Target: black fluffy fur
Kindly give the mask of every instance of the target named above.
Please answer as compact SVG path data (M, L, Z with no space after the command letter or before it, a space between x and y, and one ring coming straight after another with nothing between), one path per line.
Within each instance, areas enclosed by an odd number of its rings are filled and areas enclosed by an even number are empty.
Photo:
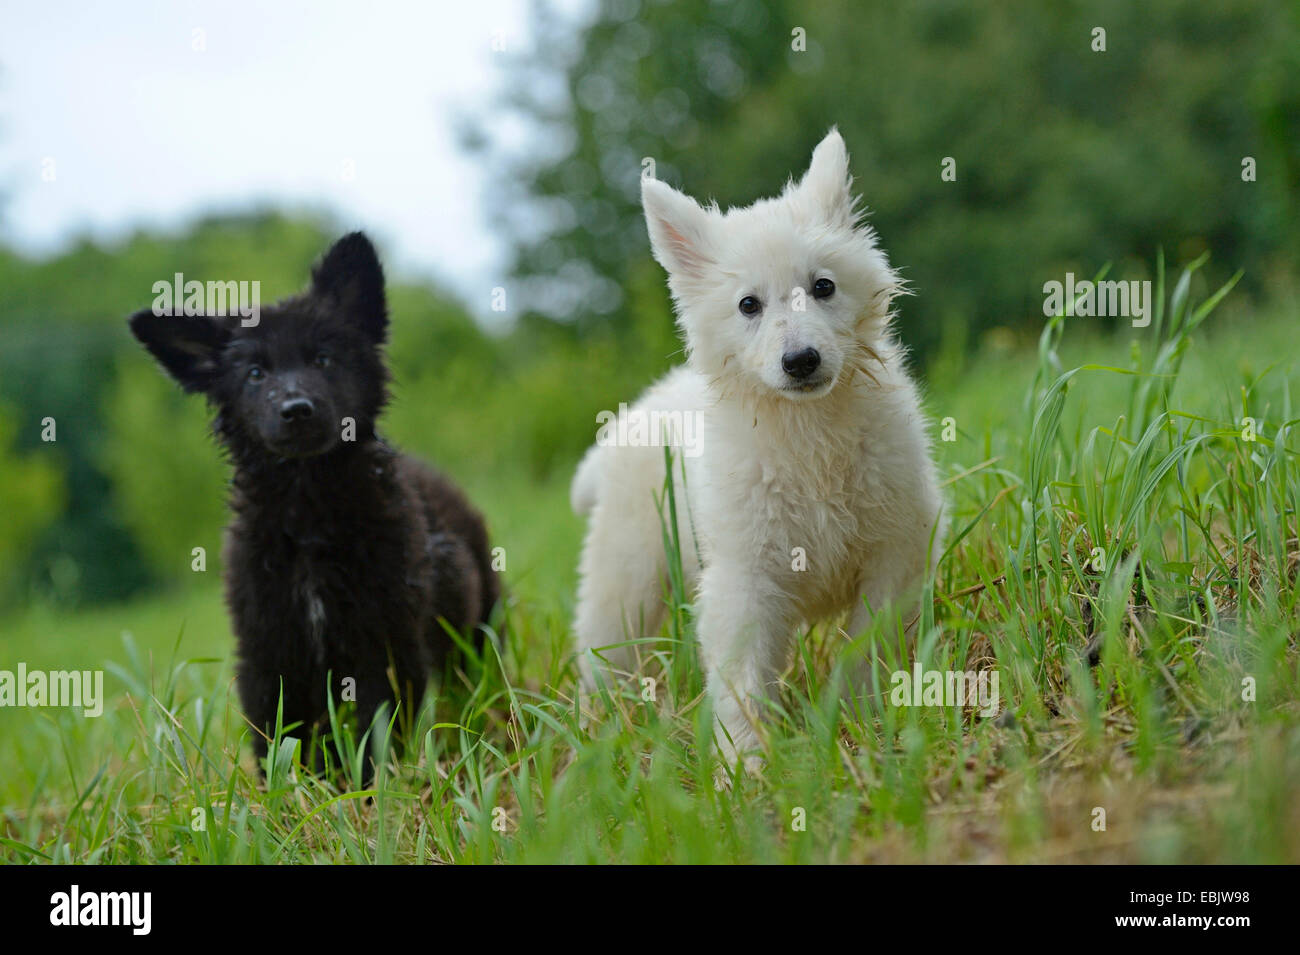
M226 597L238 642L238 686L260 763L274 728L282 689L284 725L299 723L304 736L326 723L328 691L338 701L352 678L360 730L369 727L380 704L394 703L403 719L417 710L430 672L442 664L452 646L441 620L468 636L487 621L500 592L483 520L459 489L439 473L389 447L375 434L375 421L386 401L388 377L381 351L388 325L382 270L372 244L356 232L338 241L315 267L308 291L262 310L259 325L244 328L239 317L159 315L143 310L130 318L131 330L184 389L204 394L216 411L214 430L233 464L232 517L224 544Z

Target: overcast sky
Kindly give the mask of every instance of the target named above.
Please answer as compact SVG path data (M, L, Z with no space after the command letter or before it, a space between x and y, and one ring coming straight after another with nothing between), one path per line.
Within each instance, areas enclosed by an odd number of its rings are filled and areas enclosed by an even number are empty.
M330 209L346 227L365 227L381 244L398 274L433 276L462 295L482 315L483 287L496 284L504 246L490 233L483 210L484 178L474 162L458 149L453 121L458 111L488 105L501 76L494 40L516 50L527 45L527 0L429 0L425 2L145 2L99 3L45 0L7 4L0 28L0 188L8 195L0 241L36 256L58 251L76 236L115 239L140 226L179 228L202 213L265 206Z

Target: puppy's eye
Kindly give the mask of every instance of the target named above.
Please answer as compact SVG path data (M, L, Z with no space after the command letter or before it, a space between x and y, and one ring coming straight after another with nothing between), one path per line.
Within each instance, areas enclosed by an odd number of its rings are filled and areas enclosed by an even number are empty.
M265 376L263 369L260 366L254 365L248 369L248 379L251 381L261 381Z
M316 366L323 369L328 368L331 363L331 357L327 352L321 351L315 357L314 362Z
M813 293L814 297L820 299L829 297L835 292L835 285L833 281L827 278L818 278L813 285Z
M748 316L753 316L761 312L762 306L758 299L753 296L746 296L739 301L739 310L744 314Z

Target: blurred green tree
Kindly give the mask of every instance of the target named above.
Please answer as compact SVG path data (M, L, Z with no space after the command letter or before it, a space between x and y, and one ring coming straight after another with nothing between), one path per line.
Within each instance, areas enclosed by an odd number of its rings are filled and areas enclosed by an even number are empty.
M0 522L0 599L12 599L22 592L25 583L20 573L32 543L58 516L64 503L63 475L53 454L49 452L23 454L16 451L17 418L11 408L0 406L0 513L5 517Z

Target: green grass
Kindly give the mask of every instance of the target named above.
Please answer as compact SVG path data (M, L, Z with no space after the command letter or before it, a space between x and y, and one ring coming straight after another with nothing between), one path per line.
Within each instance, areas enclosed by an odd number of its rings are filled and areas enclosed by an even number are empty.
M830 625L802 635L767 726L766 772L716 791L707 747L712 723L691 642L692 616L679 582L666 591L674 607L661 639L645 653L655 699L634 684L610 698L604 718L583 730L574 713L569 623L580 522L569 513L563 478L538 488L513 474L461 475L492 518L495 541L506 548L510 598L502 637L432 693L400 758L383 733L369 740L382 767L366 791L358 758L326 780L295 766L293 740L276 740L266 784L259 782L231 681L231 638L214 581L148 601L72 615L35 608L4 623L5 658L37 667L108 665L109 706L98 720L59 710L0 709L0 859L69 862L858 862L881 861L1300 862L1300 680L1297 676L1297 506L1300 502L1293 305L1271 320L1208 306L1191 272L1162 291L1163 311L1151 327L1098 336L1092 319L1049 322L1035 348L1004 347L994 340L942 358L928 387L934 418L953 417L958 439L937 444L954 527L922 614L918 655L927 669L998 670L1004 714L996 720L945 707L854 706L842 691L851 653ZM886 644L889 625L880 621L863 639ZM358 751L345 725L338 728L343 753ZM1243 417L1256 419L1257 440L1243 439Z

